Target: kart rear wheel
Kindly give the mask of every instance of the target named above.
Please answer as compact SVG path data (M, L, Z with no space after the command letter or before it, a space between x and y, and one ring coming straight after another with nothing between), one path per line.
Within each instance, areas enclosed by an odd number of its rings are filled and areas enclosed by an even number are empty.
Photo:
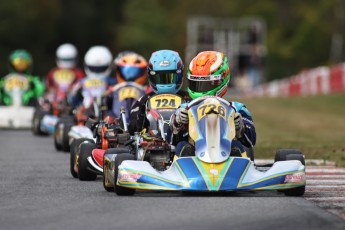
M61 144L62 149L64 152L68 152L70 151L69 136L68 134L71 129L72 126L74 126L74 123L72 121L68 120L65 124L64 126L62 139L62 146Z
M56 150L58 151L62 151L63 136L66 124L70 122L74 122L71 119L65 116L62 116L58 121L55 126L54 135L54 145Z
M97 146L93 143L82 143L81 142L80 147L78 162L78 176L79 180L84 181L92 181L96 180L97 176L98 175L94 173L89 170L88 164L89 164L87 159L90 155L91 157L92 152L96 147Z
M41 120L42 120L44 116L49 114L48 111L44 111L44 110L38 108L34 113L32 121L31 129L33 134L39 136L47 135L47 133L43 132L41 128Z
M118 169L119 165L125 160L135 160L135 156L131 154L120 154L115 157L114 177L114 190L117 195L122 196L127 196L134 195L134 194L136 190L134 189L122 187L117 185L118 173L119 170Z
M108 165L103 165L103 185L104 189L108 192L114 192L114 187L107 186L107 181L109 181L108 174L110 169L109 169ZM130 150L127 148L113 148L115 149L110 149L106 150L104 155L107 154L130 154ZM103 159L103 163L105 162Z
M76 139L72 142L70 150L70 170L71 174L74 178L78 178L78 174L74 169L76 161L76 154L78 150L81 143L86 142L90 143L94 143L95 142L91 139L85 138L79 138L81 139Z
M275 162L280 161L295 160L299 160L304 166L305 164L304 154L301 151L294 149L283 149L277 151L275 157ZM302 196L305 192L305 186L302 186L294 188L283 190L281 191L287 196Z

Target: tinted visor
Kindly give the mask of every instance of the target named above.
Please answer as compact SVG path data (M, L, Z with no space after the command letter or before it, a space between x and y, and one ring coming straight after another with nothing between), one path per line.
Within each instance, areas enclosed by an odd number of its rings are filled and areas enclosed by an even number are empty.
M139 67L135 66L119 66L119 68L121 75L124 79L128 81L129 80L134 80L144 75L146 68Z
M88 68L91 72L96 73L102 73L106 71L109 67L110 66L88 66Z
M194 92L206 92L214 89L218 87L222 82L221 80L205 81L199 81L191 80L189 79L188 81L189 85L189 89L193 91Z
M150 81L155 84L177 84L181 81L182 77L182 73L176 73L176 71L172 72L173 71L150 71L149 74Z

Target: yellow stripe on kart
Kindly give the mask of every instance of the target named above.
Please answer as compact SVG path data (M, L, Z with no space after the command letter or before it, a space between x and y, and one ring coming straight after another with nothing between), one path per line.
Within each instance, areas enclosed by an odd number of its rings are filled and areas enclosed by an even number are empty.
M224 162L218 163L211 163L213 164L203 162L196 158L192 158L199 171L204 180L205 183L209 191L218 191L225 177L223 176L226 174L230 167L234 159L235 158L231 158Z

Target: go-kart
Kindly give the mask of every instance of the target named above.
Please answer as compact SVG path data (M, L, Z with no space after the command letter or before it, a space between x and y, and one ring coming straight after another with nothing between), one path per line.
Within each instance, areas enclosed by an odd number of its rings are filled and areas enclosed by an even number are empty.
M102 101L102 97L106 89L107 85L105 81L101 79L97 78L86 79L83 83L81 93L83 97L83 101L81 105L76 108L73 112L73 116L62 116L57 122L55 126L54 135L54 145L56 150L60 151L69 152L70 150L70 146L74 139L82 138L86 138L93 139L93 134L89 128L83 125L89 117L93 117L92 118L97 120L100 115L100 108Z
M109 183L109 171L112 167L110 162L111 157L120 154L126 153L138 161L144 161L151 165L158 173L167 170L171 165L175 155L175 149L173 145L171 145L172 135L171 137L170 123L172 115L174 114L176 110L184 101L180 96L169 94L157 94L159 95L152 96L146 105L146 117L150 125L146 131L146 127L141 133L136 133L128 143L132 147L129 149L110 149L106 150L103 158L104 166L104 178L103 182L104 188L108 191L113 191L113 187L111 183Z
M256 166L250 158L233 156L231 149L232 143L235 139L235 130L234 121L235 107L224 99L216 97L202 97L189 103L187 107L189 118L189 136L195 147L195 155L177 158L165 171L156 170L148 161L138 161L136 156L127 152L106 152L104 156L104 174L107 190L113 190L119 195L133 195L137 189L168 191L205 191L209 192L249 190L276 190L284 192L287 196L300 196L304 194L306 181L305 176L304 154L297 150L279 150L276 154L274 164L267 169Z
M2 104L4 104L0 106L0 128L30 128L33 115L34 111L34 107L37 103L37 98L32 97L32 93L30 90L30 85L29 81L27 77L21 74L8 74L3 81L3 87L2 98L4 101L0 102Z
M144 95L145 91L144 87L133 82L124 82L118 84L111 89L107 98L111 98L110 102L104 103L106 104L111 103L112 111L108 111L110 116L105 116L106 119L96 121L88 120L89 126L93 134L93 139L89 138L75 139L70 150L71 155L70 162L70 168L72 176L76 178L77 177L81 180L95 180L98 175L103 175L103 155L105 150L109 148L115 148L124 147L125 142L129 140L129 134L127 128L127 123L129 123L129 116L133 103L142 96ZM103 112L108 109L102 109ZM79 146L82 142L83 144Z
M48 92L42 101L41 99L39 105L36 109L33 117L32 124L32 131L34 135L46 135L54 133L56 124L61 116L65 116L67 117L72 115L73 108L67 101L67 95L68 91L71 87L75 78L74 74L73 74L68 70L60 70L55 72L54 76L55 88L53 92Z

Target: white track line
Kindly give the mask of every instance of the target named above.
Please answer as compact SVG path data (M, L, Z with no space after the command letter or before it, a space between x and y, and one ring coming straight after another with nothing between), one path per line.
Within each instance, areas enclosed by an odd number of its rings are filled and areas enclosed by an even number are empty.
M318 184L323 185L327 184L332 185L345 185L345 180L308 180L307 178L306 182L307 186L310 185L316 185Z
M345 197L307 197L304 199L315 201L345 201Z
M321 173L319 172L324 173L345 173L345 169L343 168L328 168L320 169L316 168L308 169L308 167L306 167L306 172L309 173L316 173L314 172Z

